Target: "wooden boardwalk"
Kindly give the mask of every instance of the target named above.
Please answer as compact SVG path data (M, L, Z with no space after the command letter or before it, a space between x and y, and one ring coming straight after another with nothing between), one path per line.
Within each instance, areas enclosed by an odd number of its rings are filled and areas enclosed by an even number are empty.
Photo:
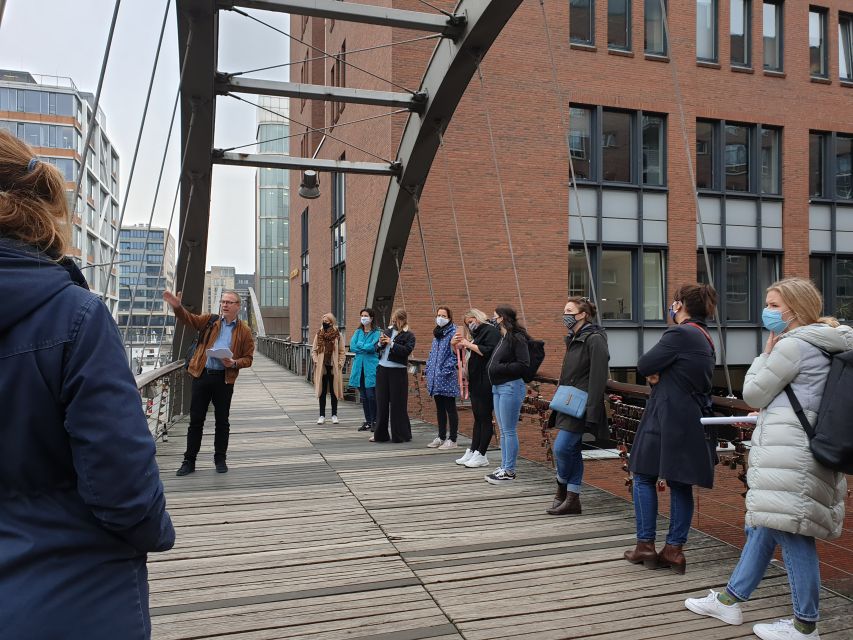
M723 586L738 557L738 550L694 531L690 538L687 575L629 565L620 556L634 542L633 509L625 499L585 486L582 517L556 518L543 514L553 495L551 470L522 460L517 480L508 488L485 484L483 474L498 465L500 452L490 453L490 469L466 469L452 463L464 450L441 452L424 447L436 435L428 425L415 426L411 444L370 444L356 429L361 422L360 406L342 402L339 425L316 425L317 407L312 386L259 355L252 370L241 372L234 398L228 474L215 474L212 461L212 413L195 475L175 478L185 444L185 424L174 428L158 453L170 511L178 533L175 549L149 557L153 637L158 640L217 638L232 640L311 639L401 640L602 638L625 639L687 638L705 640L752 638L751 623L791 616L789 589L783 571L774 568L745 609L746 624L737 628L685 611L682 600ZM821 638L853 638L853 603L827 592L822 597Z

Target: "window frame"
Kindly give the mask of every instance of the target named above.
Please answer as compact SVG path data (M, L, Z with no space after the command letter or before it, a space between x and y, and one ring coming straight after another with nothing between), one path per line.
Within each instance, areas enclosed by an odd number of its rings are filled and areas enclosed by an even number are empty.
M625 10L624 14L625 23L624 38L625 44L615 44L611 38L611 24L610 20L611 10L610 12L611 3L615 0L608 0L607 41L607 45L608 49L616 51L632 51L632 0L622 0ZM621 11L616 15L621 15Z
M784 73L784 4L783 0L763 0L762 5L762 61L763 69L772 73ZM766 37L764 34L764 18L763 13L766 6L771 6L775 7L775 21L776 35L774 39L776 44L775 48L777 53L779 62L778 66L768 66L766 55Z
M340 172L332 172L331 177L332 189L331 212L332 223L330 227L331 235L331 281L332 313L337 317L339 329L345 331L346 292L346 173ZM340 160L345 161L345 154L341 154Z
M697 187L698 193L715 194L729 194L739 197L757 197L769 199L781 199L783 195L783 166L784 128L758 123L697 118L696 123L712 124L712 142L710 146L711 155L712 187ZM726 130L727 126L746 127L748 142L747 161L748 191L729 190L726 178ZM762 132L769 129L778 133L777 157L776 164L778 168L776 192L764 192L763 184ZM696 134L698 127L694 129L694 161L698 169L699 154Z
M839 79L843 82L853 82L853 13L839 11L838 16L838 36L839 64ZM842 58L846 64L848 76L841 75Z
M743 249L714 248L708 250L708 257L711 263L714 285L718 291L717 313L723 325L735 327L761 327L762 322L760 310L763 306L763 292L772 282L762 282L760 259L767 258L774 259L778 278L782 278L784 273L784 252ZM728 291L720 289L720 284L731 282L728 273L727 260L728 256L745 256L748 260L748 270L747 281L749 288L747 293L749 318L745 320L737 320L729 319L729 300ZM705 268L703 248L699 247L697 251L697 260L696 281L701 283L707 281L701 277Z
M835 132L829 132L817 130L809 130L810 149L809 164L809 178L811 182L811 167L812 163L811 150L811 142L812 136L818 136L821 141L820 157L821 163L821 196L809 194L809 202L840 203L846 205L853 204L853 158L851 158L851 171L847 176L850 183L850 197L839 196L838 181L838 138L850 139L853 146L853 133Z
M663 14L660 17L660 22L661 36L663 43L662 49L650 49L648 43L648 36L650 20L648 19L649 14L648 10L651 2L658 6L661 0L645 0L644 5L644 51L645 55L655 57L664 57L668 58L670 49L665 22L665 18ZM665 10L667 16L669 8L667 0L663 0Z
M300 281L301 301L301 342L307 342L310 330L309 319L309 290L310 274L309 251L309 206L306 206L301 214L301 246L300 267L301 283Z
M752 63L752 4L751 0L730 0L730 9L729 14L730 18L729 31L730 66L745 69L752 69ZM735 60L732 56L733 47L732 44L733 35L731 21L734 14L731 8L737 2L743 9L743 19L744 25L743 29L744 51L744 60Z
M707 0L711 6L711 47L712 49L710 57L699 56L699 2L703 0L697 0L694 4L696 11L696 20L695 24L696 32L696 58L698 62L710 63L715 64L719 62L719 4L718 0Z
M828 54L829 46L829 35L828 31L829 13L827 8L813 5L809 5L809 32L811 28L811 16L816 15L820 21L820 41L819 50L821 70L817 73L812 70L811 51L812 48L809 42L810 77L820 79L829 79L829 58Z
M588 39L577 38L573 34L575 19L573 16L575 9L574 0L569 0L569 40L570 44L586 46L595 46L595 0L578 0L585 3L588 10L588 17L585 26L588 31L589 35Z

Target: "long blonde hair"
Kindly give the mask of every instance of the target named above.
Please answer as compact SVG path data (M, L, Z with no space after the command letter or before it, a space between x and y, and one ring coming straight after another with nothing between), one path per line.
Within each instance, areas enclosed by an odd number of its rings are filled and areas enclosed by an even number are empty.
M823 306L823 297L813 282L807 279L798 277L790 277L775 282L768 287L767 292L774 291L778 293L784 303L794 314L799 324L804 325L819 323L837 327L839 323L834 317L820 317Z
M30 147L5 130L0 130L0 235L16 239L33 246L58 259L65 253L70 240L70 218L65 192L65 181L60 172L50 164L38 160Z
M466 321L467 318L474 318L480 325L487 323L489 318L484 312L476 308L470 308L463 316L464 332L466 339L470 339L473 337Z

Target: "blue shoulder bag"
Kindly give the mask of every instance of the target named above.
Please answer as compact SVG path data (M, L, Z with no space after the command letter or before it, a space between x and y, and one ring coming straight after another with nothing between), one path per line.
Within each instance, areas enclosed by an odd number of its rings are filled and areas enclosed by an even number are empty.
M573 386L565 385L561 385L557 389L549 407L551 410L577 418L581 418L585 415L588 396L587 392Z

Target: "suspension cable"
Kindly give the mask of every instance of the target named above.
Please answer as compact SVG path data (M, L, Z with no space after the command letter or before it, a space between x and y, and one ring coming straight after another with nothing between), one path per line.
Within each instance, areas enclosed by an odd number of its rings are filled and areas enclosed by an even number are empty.
M450 176L449 162L442 132L438 127L437 131L439 139L439 144L442 151L442 155L447 181L448 190L457 244L459 251L462 270L468 304L469 309L473 308L464 258L464 253L462 249L457 216L455 206L452 186Z
M75 211L77 204L77 199L80 193L83 178L86 173L89 148L99 107L100 98L111 49L112 42L120 6L122 0L116 0L104 53L98 82L89 120L87 124L87 131L81 163L81 169L76 183L72 201Z
M398 276L398 282L399 286L404 309L407 309L406 301L404 292L403 281L399 258L399 250L394 248L393 253L395 260ZM391 312L393 315L393 308Z
M430 3L425 0L417 0L422 4L435 10L444 15L448 17L455 17L451 13L436 6Z
M680 126L689 175L693 191L694 202L700 238L709 284L713 287L714 283L707 246L697 187L691 147L687 135L686 124L676 58L673 51L671 57L671 69L679 114ZM725 341L718 307L713 314L718 334L721 360L724 372L729 398L734 398L730 374L727 361ZM674 47L670 34L665 0L659 0L663 18L664 34L669 47Z
M519 277L513 248L508 215L504 194L498 160L494 135L484 80L480 65L480 60L477 60L477 72L480 83L482 99L490 141L491 151L493 161L496 175L507 238L509 251L512 263L523 324L527 324L525 311Z
M278 116L301 127L305 127L306 131L300 135L306 135L313 132L322 132L326 129L314 128L300 122L288 116L274 110L252 102L232 93L227 93L224 95L256 107L262 110ZM388 164L393 164L391 161L358 146L336 137L326 131L326 136L359 151Z
M382 44L363 48L348 50L347 56L358 53L367 52L389 47L423 41L432 39L443 38L442 34L436 33ZM294 60L274 65L227 74L231 77L234 77L257 72L271 70L298 64L328 59L330 56L328 54L300 60Z
M593 273L580 198L572 156L570 139L571 133L569 124L566 120L564 110L564 97L559 83L551 36L544 4L544 0L540 0L540 5L551 68L552 80L558 104L558 109L566 143L570 183L570 188L574 195L588 275L591 295L594 304L598 309L598 300L595 281ZM569 217L571 220L571 205L567 201Z
M348 61L340 55L330 54L324 50L300 39L284 31L237 8L231 8L231 10L273 30L295 41L323 54L327 57L333 58L341 63L360 71L374 78L414 95L418 92L414 91L384 78L373 73Z
M136 142L132 161L120 214L117 222L118 234L113 246L109 264L106 274L105 298L107 297L113 274L113 268L119 247L119 237L127 206L130 190L134 176L142 137L147 118L149 105L156 72L158 66L163 39L172 0L167 0L155 55L145 101L139 130Z
M320 132L327 132L336 128L368 121L409 112L409 110L404 108L381 114L341 123L337 123L328 127L313 129L313 131ZM295 137L306 135L307 132L302 132L261 141L257 141L223 149L221 150L224 152L232 151L256 145L260 145L283 140Z
M430 271L425 240L419 213L419 199L415 194L410 192L414 202L415 208L415 219L417 223L420 240L424 259L426 276L433 310L434 313L436 309L436 303Z

